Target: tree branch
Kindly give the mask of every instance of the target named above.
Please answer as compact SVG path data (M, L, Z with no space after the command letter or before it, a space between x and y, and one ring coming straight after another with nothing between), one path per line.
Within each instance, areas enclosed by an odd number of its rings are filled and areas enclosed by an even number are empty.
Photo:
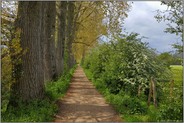
M88 44L84 42L79 42L77 41L71 43L76 43L83 44L89 47L93 44L92 43L96 41L101 35L98 36L98 37L93 40Z
M76 43L83 44L87 46L91 46L90 45L84 42L73 42L71 43Z

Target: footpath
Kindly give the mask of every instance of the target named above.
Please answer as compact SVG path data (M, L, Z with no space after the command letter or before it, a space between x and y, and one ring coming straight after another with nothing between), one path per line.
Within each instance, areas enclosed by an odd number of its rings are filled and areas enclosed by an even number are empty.
M112 106L107 103L106 102L103 96L97 91L93 85L87 78L81 67L79 66L75 71L68 90L65 96L65 97L58 101L59 111L57 115L55 117L55 122L121 122L121 119L117 112L114 110Z

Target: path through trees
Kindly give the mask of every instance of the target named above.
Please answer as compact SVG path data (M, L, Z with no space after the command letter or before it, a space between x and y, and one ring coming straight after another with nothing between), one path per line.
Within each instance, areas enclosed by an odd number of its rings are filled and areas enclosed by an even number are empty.
M71 83L70 88L69 88L67 93L64 98L58 101L59 108L59 112L56 116L56 117L55 121L58 122L119 122L122 120L121 119L118 115L113 108L113 107L106 103L106 102L102 95L100 94L99 93L92 84L87 78L84 73L82 68L80 67L78 67L75 72L71 81Z

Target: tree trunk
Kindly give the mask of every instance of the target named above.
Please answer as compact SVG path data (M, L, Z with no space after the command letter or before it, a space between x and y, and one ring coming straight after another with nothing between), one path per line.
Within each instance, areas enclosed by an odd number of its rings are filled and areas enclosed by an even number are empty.
M67 6L67 2L63 1L61 2L59 2L59 6L58 19L58 26L57 41L57 72L59 76L63 73L64 69L64 56L65 42L66 26L66 16Z
M74 39L75 32L74 25L74 13L75 7L74 2L68 2L67 15L67 31L66 36L67 36L66 40L67 38L66 45L67 49L66 50L67 55L66 59L67 57L66 62L67 66L66 70L68 71L72 66L72 43Z
M43 23L43 27L44 29L42 38L44 38L44 75L45 81L56 80L56 69L55 50L56 52L55 45L55 23L56 9L56 5L54 1L50 2L48 1L43 3L44 5L44 12Z
M23 48L24 53L23 53L21 58L22 72L21 77L12 85L11 90L11 95L10 104L16 106L18 100L21 100L25 102L29 101L33 99L40 99L44 97L44 81L43 66L42 51L41 44L43 43L41 40L42 24L42 2L32 2L34 1L28 2L24 2L20 1L19 3L18 10L18 27L21 31L20 38L21 47Z

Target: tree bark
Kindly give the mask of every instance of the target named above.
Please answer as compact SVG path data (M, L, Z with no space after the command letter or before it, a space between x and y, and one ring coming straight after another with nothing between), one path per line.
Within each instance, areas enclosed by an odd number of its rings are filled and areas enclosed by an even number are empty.
M67 57L66 62L67 66L66 70L68 71L72 66L72 43L74 39L75 35L74 20L74 13L75 7L74 2L68 2L67 15L67 31L66 36L67 36L66 40L67 38L66 45L67 49L66 50L67 55L66 59Z
M59 76L63 73L64 69L64 55L65 43L66 27L66 16L67 6L67 2L63 1L61 2L59 2L59 6L58 19L58 26L57 41L57 72Z
M17 101L21 100L25 102L27 102L34 99L40 99L44 97L44 84L43 63L42 54L43 52L41 46L43 42L42 40L41 42L42 22L42 14L43 10L42 2L36 2L30 1L32 2L25 2L21 1L19 2L18 11L18 18L17 16L18 22L18 27L21 31L20 38L21 47L22 47L24 53L22 54L21 61L22 68L21 77L12 85L11 90L11 97L10 104L14 105L14 107L17 103Z
M56 52L55 43L55 26L56 6L56 2L52 1L48 1L43 3L44 4L43 25L44 31L43 29L43 34L42 38L44 39L44 49L43 54L44 52L44 59L43 57L44 63L44 79L45 81L56 80L57 75L56 70L56 61L55 50Z

